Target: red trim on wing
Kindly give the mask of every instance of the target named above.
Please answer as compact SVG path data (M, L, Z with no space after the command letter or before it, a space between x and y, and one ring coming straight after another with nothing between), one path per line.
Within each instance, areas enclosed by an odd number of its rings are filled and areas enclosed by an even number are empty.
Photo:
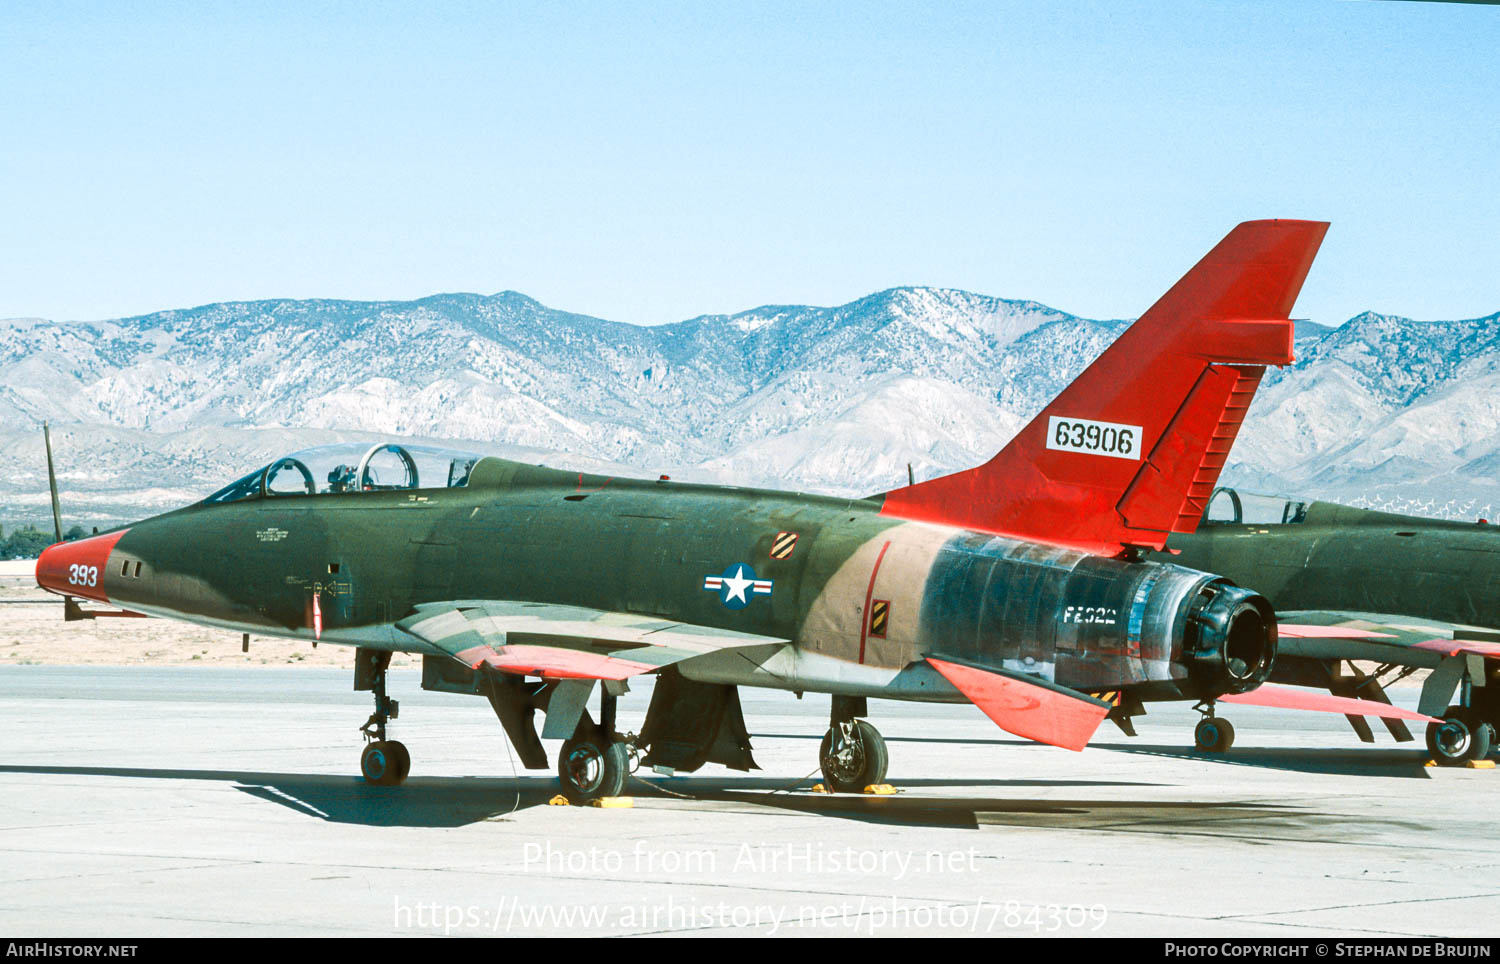
M1500 658L1500 643L1455 639L1432 639L1412 644L1412 648L1439 652L1451 656L1461 652L1474 654L1492 658Z
M473 669L485 663L508 674L540 676L545 679L603 679L620 680L659 668L609 655L547 646L518 644L504 646L498 651L487 646L468 649L455 655Z
M110 602L103 585L108 571L111 554L115 546L128 530L114 532L73 541L54 544L43 551L37 561L35 580L41 588L59 594L80 597L102 602ZM85 574L80 577L80 571L92 569L92 577ZM91 577L94 585L87 584Z
M1391 634L1345 627L1278 623L1277 628L1279 636L1291 638L1324 638L1335 639L1339 638L1356 639L1397 638Z
M1246 693L1219 696L1219 701L1240 704L1333 713L1355 716L1367 716L1423 722L1442 722L1432 717L1385 703L1338 696L1307 689L1269 684L1262 685Z
M1111 708L1100 701L1084 699L1044 686L966 666L928 657L930 664L1002 729L1021 737L1081 752Z

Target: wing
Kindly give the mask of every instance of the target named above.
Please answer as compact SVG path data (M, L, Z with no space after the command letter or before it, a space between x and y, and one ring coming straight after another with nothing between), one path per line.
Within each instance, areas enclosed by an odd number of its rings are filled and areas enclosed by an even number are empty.
M1338 611L1287 611L1278 613L1279 651L1288 655L1320 659L1359 659L1435 668L1445 657L1462 653L1500 659L1500 633L1478 627L1385 614Z
M545 603L484 600L462 600L418 605L416 613L398 622L397 627L475 669L485 664L505 673L555 679L621 679L658 670L673 663L721 650L786 643L785 639L688 624L656 617Z

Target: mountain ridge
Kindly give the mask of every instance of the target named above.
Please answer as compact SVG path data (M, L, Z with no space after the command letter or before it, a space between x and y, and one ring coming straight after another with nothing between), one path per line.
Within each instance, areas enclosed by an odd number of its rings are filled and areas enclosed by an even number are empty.
M900 483L909 461L922 478L985 460L1104 348L1128 321L1080 317L1035 301L910 285L893 287L836 306L770 305L646 327L555 309L517 291L436 294L413 300L279 299L222 302L99 321L3 320L0 329L0 518L24 518L45 496L37 422L53 421L64 465L73 451L88 451L97 463L65 483L65 494L96 516L140 514L173 498L187 502L287 449L274 446L380 435L452 440L559 464L844 494L863 494ZM1488 400L1500 387L1500 316L1426 323L1367 310L1336 327L1299 322L1295 364L1269 373L1229 461L1225 480L1347 501L1436 500L1457 509L1486 505L1500 469L1500 410Z

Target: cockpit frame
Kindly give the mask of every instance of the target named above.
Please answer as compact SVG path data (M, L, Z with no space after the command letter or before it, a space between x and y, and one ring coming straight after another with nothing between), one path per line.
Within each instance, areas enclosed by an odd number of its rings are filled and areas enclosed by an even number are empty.
M446 479L445 488L465 487L473 468L482 456L474 453L422 445L383 442L367 446L363 443L339 443L302 450L279 458L210 495L202 503L212 505L257 498L284 498L419 489L423 478ZM295 482L294 488L277 488L277 479L289 475ZM395 479L383 482L381 476L394 470ZM326 476L326 485L320 485L320 476ZM382 455L395 457L382 460Z

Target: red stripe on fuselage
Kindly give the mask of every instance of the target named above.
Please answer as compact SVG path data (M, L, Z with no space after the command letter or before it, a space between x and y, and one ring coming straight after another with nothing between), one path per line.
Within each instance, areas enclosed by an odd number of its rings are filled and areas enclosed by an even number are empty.
M861 629L858 662L862 665L865 661L866 649L870 620L870 611L873 595L873 588L884 557L891 544L888 539L883 545L874 564L868 583L864 606L861 612Z

